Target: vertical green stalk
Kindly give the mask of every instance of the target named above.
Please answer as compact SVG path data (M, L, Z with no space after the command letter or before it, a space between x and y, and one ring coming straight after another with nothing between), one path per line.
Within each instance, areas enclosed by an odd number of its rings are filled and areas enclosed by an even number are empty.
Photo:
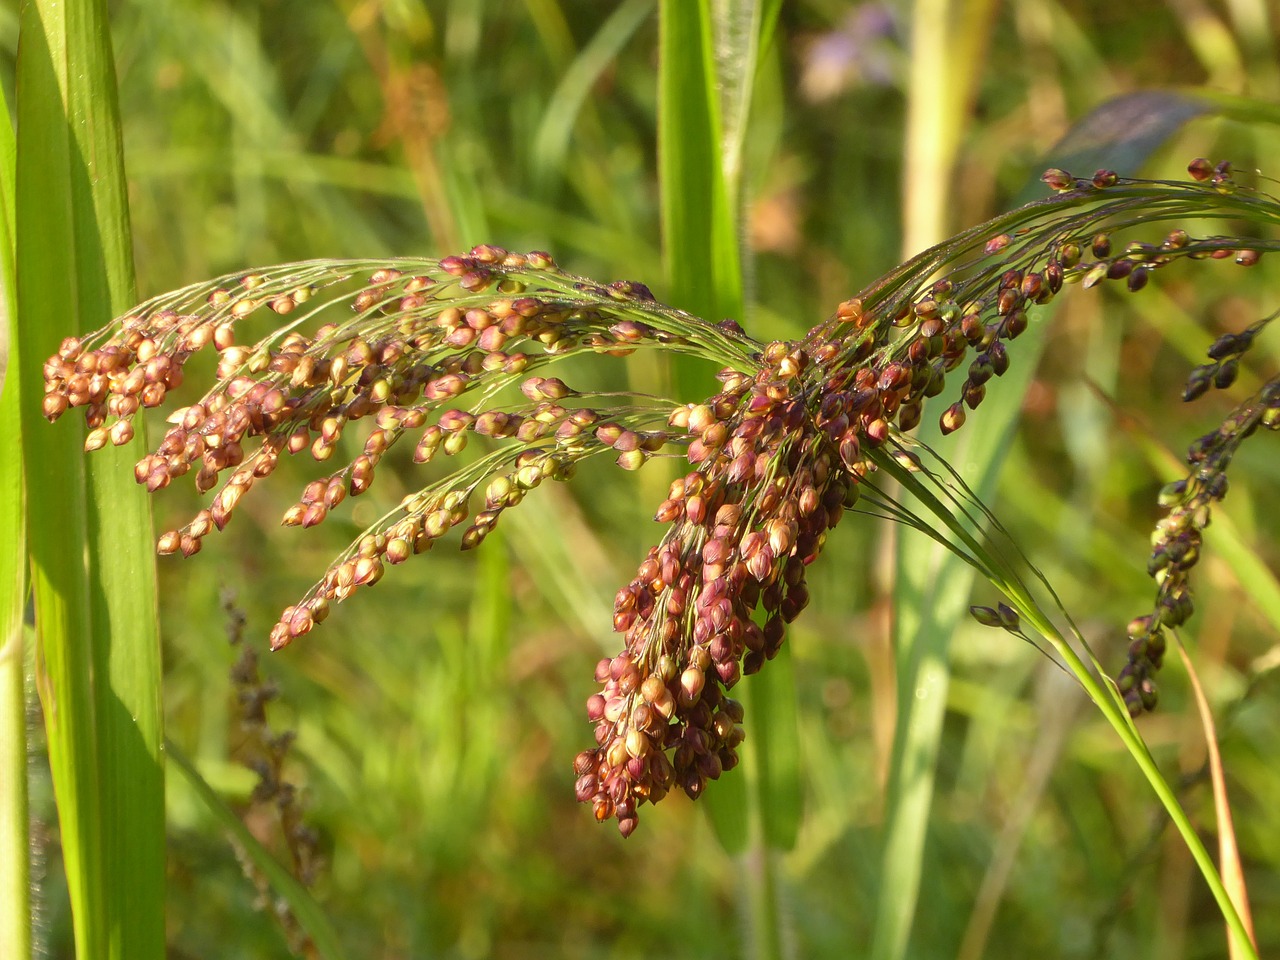
M84 434L66 422L52 428L41 419L42 365L71 326L85 332L102 325L134 303L132 261L112 52L103 0L34 0L22 6L18 60L16 199L17 299L30 554L38 633L37 682L42 699L78 956L89 958L157 958L164 955L164 822L159 647L149 504L130 476L138 445L103 452L87 464L81 449Z
M14 295L14 136L6 102L0 97L0 952L16 960L28 960L31 947L25 684L24 610L27 598L25 508L21 455L22 443Z
M696 315L714 320L726 316L740 318L744 308L734 205L728 197L721 160L720 103L716 77L710 0L662 0L660 7L660 58L658 82L658 164L660 181L663 260L669 288L669 301ZM703 800L721 842L729 852L740 853L748 846L747 777L721 779ZM671 363L677 394L699 374L696 362L677 357Z
M936 544L921 538L900 536L895 529L893 586L897 711L887 794L884 852L871 955L879 960L897 960L905 955L916 910L926 854L924 840L929 819L949 681L948 640L964 613L974 574L963 563ZM959 7L950 0L916 0L913 6L907 116L904 150L903 255L909 257L947 236L953 170L976 75L973 57L984 41L993 4L988 0ZM1023 385L1010 383L984 409L985 430L977 437L964 437L962 444L982 448L955 454L955 462L979 464L982 476L967 479L988 494L997 477L1009 431L1017 415ZM938 439L936 423L921 428L922 437Z
M713 321L727 317L742 320L745 309L744 275L739 222L741 155L760 43L769 35L777 12L776 2L720 4L707 0L664 0L660 5L660 49L658 130L663 252L672 303ZM747 733L743 775L719 780L704 799L720 840L730 852L743 854L753 955L770 958L783 956L775 850L793 845L799 814L798 731L787 648L766 673L748 679L733 692L745 704ZM691 363L674 363L677 389L694 374Z
M660 6L660 44L658 136L663 252L672 301L691 313L715 321L725 317L742 319L744 303L736 198L730 195L723 168L720 94L716 71L711 0L663 0Z

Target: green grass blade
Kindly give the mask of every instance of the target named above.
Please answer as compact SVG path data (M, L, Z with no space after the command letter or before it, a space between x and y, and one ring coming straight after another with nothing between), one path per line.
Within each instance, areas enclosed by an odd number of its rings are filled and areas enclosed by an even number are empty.
M713 40L710 0L663 0L660 6L661 56L659 72L659 158L664 256L670 290L669 302L714 322L726 316L741 319L743 312L742 275L736 221L736 199L728 195L723 171L720 109Z
M728 197L738 202L742 199L740 191L744 148L749 126L750 110L761 51L770 43L780 7L780 0L746 0L718 7L715 24L717 64L717 80L722 116L722 135L721 163Z
M890 763L884 848L871 955L879 960L898 960L906 954L925 864L925 842L949 683L948 642L956 623L964 614L975 571L941 545L926 538L907 535L896 538L893 614L897 688L897 715ZM908 256L945 236L952 170L976 74L959 54L950 28L961 16L950 0L920 0L914 6L912 34L913 64L909 83L904 206L904 251ZM945 447L952 462L978 465L965 479L981 496L992 491L1023 395L1035 364L1034 355L1006 379L996 404L984 404L982 429ZM965 11L961 47L975 51L986 41L991 4L981 3ZM935 417L918 431L927 444L941 439Z
M102 324L133 303L133 275L112 56L104 4L36 2L23 6L19 51L16 223L18 300L29 537L39 639L39 676L78 954L85 957L157 958L164 954L164 818L161 754L160 667L149 503L131 478L131 451L115 449L85 465L80 430L51 428L41 420L41 365L74 323L87 330Z
M670 291L668 301L702 318L741 317L743 302L732 206L727 196L721 161L720 104L716 77L710 3L705 0L662 0L660 7L660 42L658 135L661 194L663 257ZM740 852L747 846L749 826L746 777L722 779L704 800L718 836L727 851ZM700 379L698 363L680 358L672 364L678 395L693 391L693 382ZM727 268L718 262L724 257L733 262Z
M23 451L29 482L28 511L33 583L40 634L38 683L46 709L46 729L60 820L64 861L78 952L83 956L106 956L106 911L102 877L101 801L96 788L98 747L91 680L92 645L88 579L83 556L88 527L85 512L85 467L73 433L52 431L38 420L38 368L33 359L56 345L57 327L66 322L66 315L50 316L56 271L61 265L59 252L74 248L66 185L53 194L63 201L43 221L37 208L38 191L52 170L51 157L60 157L65 171L70 157L57 63L65 60L65 39L55 23L46 30L39 6L26 7L17 69L21 86L16 112L25 132L18 146L16 216L20 254L17 276L24 393L22 401L24 429L30 435ZM45 317L36 316L43 299Z
M771 4L716 8L707 0L663 0L660 6L661 58L659 76L659 169L662 197L663 252L672 303L712 321L727 317L743 320L745 305L744 278L738 221L741 152L761 36L773 28L774 10ZM735 693L745 704L747 737L742 776L722 778L703 800L720 842L733 854L752 849L745 863L753 954L764 957L782 956L776 862L771 850L794 845L800 811L798 722L789 660L782 661L774 678L749 678ZM697 365L679 360L672 366L678 394L691 393Z
M27 776L24 616L27 594L25 499L22 474L22 439L14 297L14 134L6 103L0 98L0 677L0 950L16 960L25 960L31 955L31 928Z
M976 572L966 563L935 542L910 535L898 542L895 614L898 679L898 713L891 767L881 890L878 904L872 955L880 960L896 960L906 955L925 863L925 837L933 791L933 774L940 746L948 680L947 651L950 636L966 614L967 597ZM1007 452L1024 393L1044 343L1043 331L1051 315L1043 311L1035 318L1041 331L1034 339L1024 338L1012 372L1003 379L1000 390L985 401L971 436L942 441L935 421L930 418L918 434L928 444L944 452L952 463L974 465L960 474L981 501L990 500ZM1082 121L1049 153L1053 163L1065 163L1062 157L1074 157L1090 170L1103 165L1133 172L1182 125L1203 111L1180 96L1170 95L1143 101L1148 111L1144 129L1156 131L1151 136L1133 136L1134 123L1116 123L1111 105L1128 99L1108 102ZM1033 199L1035 186L1029 186L1022 199Z
M594 85L652 11L654 0L624 0L601 26L562 75L540 121L531 152L531 160L536 175L544 178L560 167L568 151L573 127Z
M335 932L321 907L302 884L263 847L232 809L228 807L182 752L173 743L166 743L166 751L174 769L203 802L257 870L265 876L276 894L286 902L301 928L312 941L319 955L327 960L340 960L344 955Z
M898 958L906 955L926 857L924 849L949 681L948 652L950 636L967 609L975 572L967 563L929 538L907 534L899 538L896 554L895 614L898 710L888 789L888 816L872 957ZM1025 389L1030 382L1043 341L1041 336L1034 349L1027 349L982 407L980 428L962 431L950 440L942 439L935 419L928 419L918 432L922 441L944 452L952 464L972 464L975 468L961 473L980 499L990 499L1012 437Z

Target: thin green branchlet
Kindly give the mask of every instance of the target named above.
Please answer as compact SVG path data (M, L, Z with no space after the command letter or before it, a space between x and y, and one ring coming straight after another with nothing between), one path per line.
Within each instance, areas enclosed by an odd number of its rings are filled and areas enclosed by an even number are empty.
M918 424L933 399L944 434L960 428L1010 366L1010 348L1043 305L1074 283L1087 288L1109 281L1135 293L1174 262L1212 259L1252 266L1276 241L1188 235L1175 222L1211 219L1280 224L1280 201L1234 184L1228 165L1195 161L1189 182L1130 180L1104 170L1085 180L1054 169L1043 177L1056 194L964 232L889 272L797 341L760 344L731 321L715 325L658 303L641 282L599 283L567 274L545 253L516 254L488 244L442 260L314 261L228 277L157 297L94 335L67 339L45 366L47 418L84 408L88 450L129 441L138 412L165 404L191 356L210 347L219 355L214 385L199 399L170 413L164 438L135 468L136 480L154 492L189 473L210 503L185 525L159 536L159 553L191 556L286 455L307 455L325 467L281 518L286 526L315 527L346 499L369 491L389 450L410 436L415 463L447 463L445 475L410 494L357 538L270 630L271 649L284 647L323 622L332 606L458 528L462 550L477 547L507 511L545 481L569 481L583 460L605 454L630 471L655 456L680 458L687 467L654 514L667 529L614 600L614 629L624 637L620 654L599 661L587 710L597 742L574 760L577 798L629 836L641 807L678 788L694 798L738 760L744 710L729 691L779 652L789 625L810 601L805 573L891 443ZM1191 450L1187 479L1166 489L1150 566L1159 586L1154 611L1130 624L1130 659L1117 681L1131 713L1152 707L1165 630L1192 612L1188 578L1212 504L1224 495L1230 456L1257 427L1280 424L1280 383L1275 378ZM564 358L589 356L604 364L642 349L682 352L723 363L717 391L700 402L574 388L549 369ZM1187 398L1230 383L1260 324L1219 340L1188 383ZM274 313L278 326L262 340L241 342L241 321ZM329 465L351 434L363 440L360 453L335 468Z

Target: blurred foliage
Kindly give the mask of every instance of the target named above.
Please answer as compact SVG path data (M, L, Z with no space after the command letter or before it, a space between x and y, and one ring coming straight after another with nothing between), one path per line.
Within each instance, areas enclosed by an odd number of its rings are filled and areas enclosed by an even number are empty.
M591 738L583 707L598 656L613 652L610 601L659 532L649 513L669 479L656 464L636 477L594 465L568 490L538 490L542 512L510 520L478 555L436 550L334 614L326 628L262 664L281 689L271 723L299 732L292 765L328 865L317 889L350 957L719 956L745 953L742 886L753 863L728 859L691 803L669 800L625 843L573 801L571 759ZM118 1L113 23L141 295L244 267L307 258L449 253L479 241L550 251L574 274L644 280L662 300L655 152L656 4L547 0L485 4L469 0ZM981 956L1221 956L1222 922L1121 746L1044 657L1002 633L973 627L954 637L952 685L912 957L955 957L989 869L1008 871ZM1179 405L1179 387L1212 338L1274 309L1275 268L1248 273L1212 267L1168 273L1139 298L1076 293L1059 314L996 509L1113 667L1123 662L1123 624L1150 601L1146 543L1169 460L1229 408L1229 397ZM899 259L906 5L800 0L784 5L773 46L763 52L746 148L749 330L760 339L798 335ZM1269 4L1042 2L1003 5L992 23L972 116L965 119L949 227L968 226L1008 205L1072 121L1112 95L1149 86L1198 86L1274 100L1280 90L1275 8ZM792 629L801 714L805 807L798 844L783 860L784 937L798 957L847 956L870 936L894 685L877 584L877 525L851 516L810 576L814 604ZM1262 954L1280 949L1280 790L1277 619L1217 549L1219 533L1274 571L1280 518L1267 507L1280 466L1264 440L1243 452L1232 491L1207 540L1200 611L1185 634L1215 706ZM242 742L228 672L235 658L218 595L234 590L254 643L379 506L363 502L314 531L276 531L287 483L274 484L198 560L161 562L168 733L219 791L244 807L255 778L236 761ZM279 957L285 942L202 803L171 777L168 928L173 957ZM1214 830L1203 743L1178 667L1162 676L1163 705L1142 730L1209 836ZM1143 174L1177 176L1197 154L1278 175L1276 130L1209 119L1194 120ZM49 853L36 934L52 956L69 956L70 928ZM642 354L628 370L635 389L662 382L664 373ZM157 502L160 526L194 511L176 491ZM5 78L12 78L13 3L0 12ZM47 788L35 785L34 812L53 824ZM393 503L395 476L384 476L380 504Z

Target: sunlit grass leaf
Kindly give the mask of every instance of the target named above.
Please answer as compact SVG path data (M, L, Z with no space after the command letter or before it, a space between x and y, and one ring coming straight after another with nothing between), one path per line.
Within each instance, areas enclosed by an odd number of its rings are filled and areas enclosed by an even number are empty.
M598 78L614 61L617 55L652 11L656 0L624 0L615 9L562 75L554 93L544 111L533 143L531 160L538 175L545 177L560 167L568 150L571 133L580 112Z
M661 181L664 257L670 284L670 300L689 312L715 322L725 317L741 319L743 311L742 272L738 245L736 199L727 189L722 164L722 128L710 0L661 0L662 57L659 69L659 166Z
M896 555L895 620L898 690L898 717L889 777L889 814L882 867L883 884L877 912L877 957L905 956L913 912L903 908L915 902L926 861L925 840L947 699L949 640L967 611L976 571L934 542L906 531L899 537ZM992 498L1044 337L1038 335L1036 343L1026 345L1027 356L1005 376L1001 390L984 402L977 427L951 440L943 440L935 420L930 419L917 431L920 439L945 451L952 463L973 465L964 477L981 500Z

